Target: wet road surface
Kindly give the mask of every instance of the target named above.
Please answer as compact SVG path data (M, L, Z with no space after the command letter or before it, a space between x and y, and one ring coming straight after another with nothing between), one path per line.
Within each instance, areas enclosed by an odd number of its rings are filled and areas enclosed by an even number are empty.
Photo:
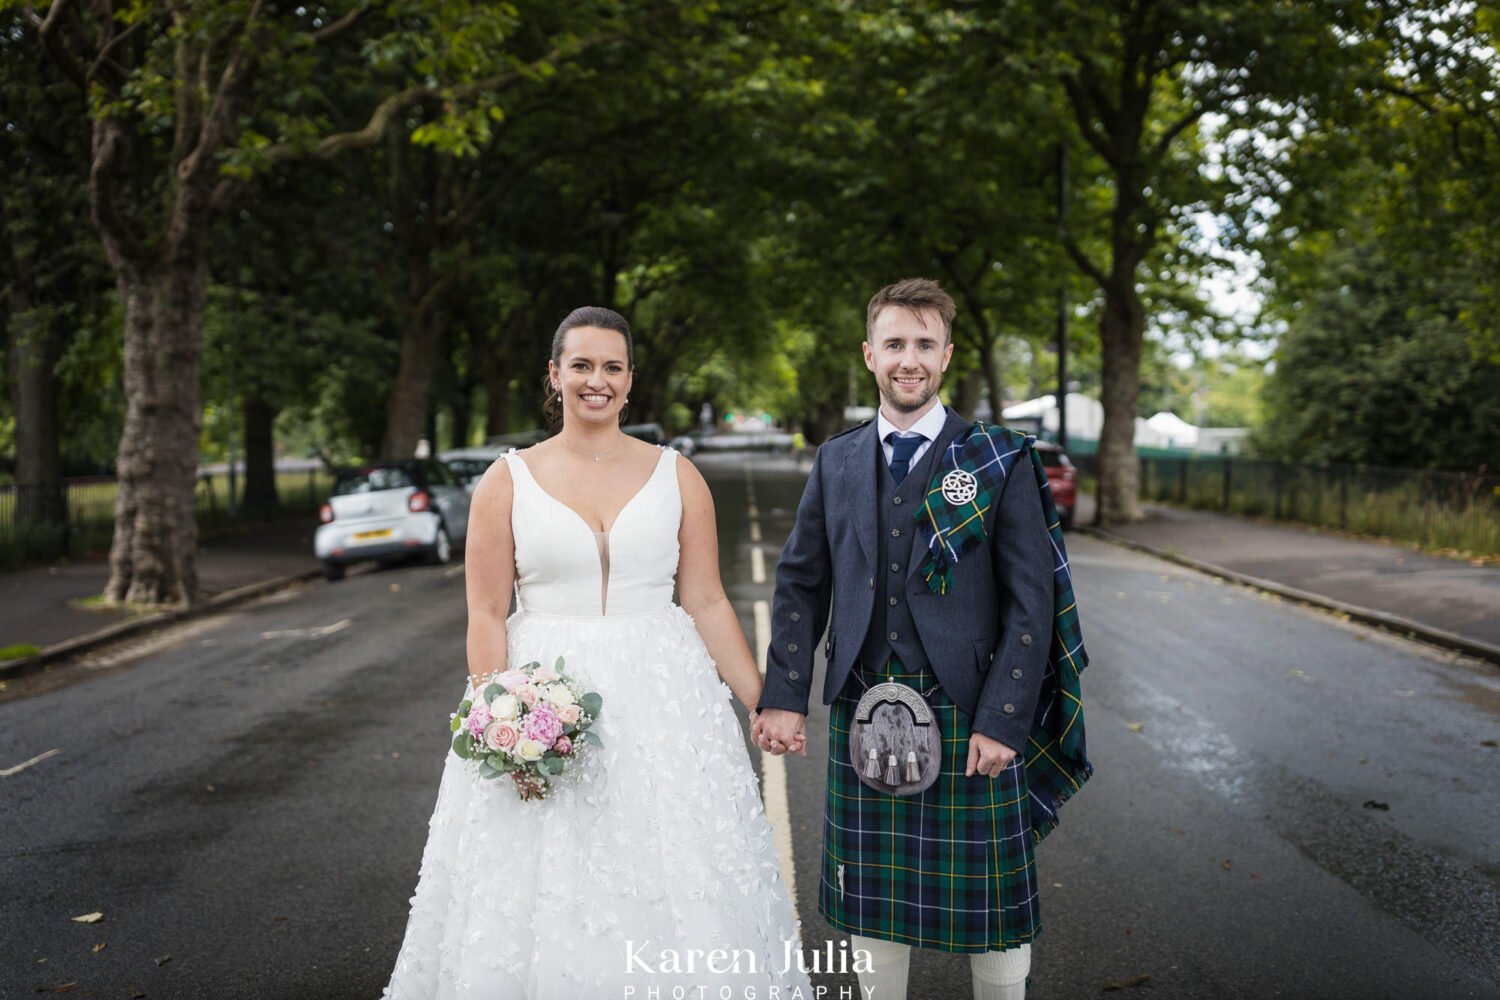
M1500 736L1500 675L1494 670L1076 535L1070 544L1091 665L1083 677L1090 745L1098 772L1039 851L1045 932L1034 950L1032 1000L1099 996L1106 985L1134 982L1124 997L1500 997L1500 849L1500 794L1493 780ZM406 567L305 586L97 657L0 693L0 770L60 751L0 780L0 997L76 983L75 997L378 997L399 944L448 738L445 720L462 687L465 610L461 569ZM725 581L752 637L754 601L770 599L776 555L789 529L805 471L769 456L750 461L760 539L751 539L743 456L703 460L718 502ZM837 939L816 914L826 713L813 706L811 756L786 763L788 808L805 941ZM912 998L967 996L967 962L925 951L913 960ZM852 975L818 978L837 997ZM754 582L755 547L760 546L764 582ZM97 911L97 924L70 920Z

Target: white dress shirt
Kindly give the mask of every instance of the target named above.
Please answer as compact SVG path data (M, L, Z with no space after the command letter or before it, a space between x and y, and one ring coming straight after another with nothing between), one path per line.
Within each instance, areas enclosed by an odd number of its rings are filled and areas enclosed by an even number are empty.
M914 468L943 429L946 421L946 409L939 401L913 425L902 432L887 420L882 410L877 413L877 432L885 460L889 466L893 456L893 445L885 439L892 432L922 435L924 440L918 444L910 460L909 468Z

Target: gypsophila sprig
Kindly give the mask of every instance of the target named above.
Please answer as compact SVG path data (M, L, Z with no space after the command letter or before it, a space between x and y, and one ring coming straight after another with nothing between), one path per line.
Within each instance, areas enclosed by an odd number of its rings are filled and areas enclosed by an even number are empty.
M460 759L477 764L478 775L489 780L509 775L521 800L545 798L553 782L578 765L580 759L604 744L591 728L600 713L603 698L566 673L564 657L559 657L551 668L534 661L519 668L483 676L475 686L476 698L463 700L451 718L450 731L456 734L451 749Z

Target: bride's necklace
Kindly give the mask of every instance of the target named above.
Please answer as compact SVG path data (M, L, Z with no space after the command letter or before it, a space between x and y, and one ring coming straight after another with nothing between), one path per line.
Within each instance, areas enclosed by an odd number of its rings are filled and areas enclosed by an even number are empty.
M592 458L594 462L598 462L606 455L618 448L620 441L617 442L601 452L595 453L584 450L570 444L559 436L558 439L564 446L578 453Z

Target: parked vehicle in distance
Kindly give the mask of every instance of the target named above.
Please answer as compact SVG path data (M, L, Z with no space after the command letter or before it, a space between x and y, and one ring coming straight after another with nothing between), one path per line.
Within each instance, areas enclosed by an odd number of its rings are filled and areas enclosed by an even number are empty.
M371 560L387 563L418 555L434 564L450 562L455 545L462 546L466 536L470 504L468 492L445 462L429 458L367 465L338 472L330 498L320 508L320 524L315 535L315 552L329 581L342 579L349 564Z
M621 430L626 434L651 444L662 445L666 443L666 438L664 430L659 423L642 423L622 425Z
M691 459L697 450L697 444L693 437L686 435L682 435L673 439L669 442L669 446L684 456Z
M1072 529L1076 504L1077 470L1063 449L1055 443L1038 440L1035 447L1043 462L1051 488L1053 499L1058 512L1061 525L1064 529Z
M479 480L494 462L509 448L496 446L480 446L474 447L448 450L440 453L438 458L446 464L468 491L472 493Z

